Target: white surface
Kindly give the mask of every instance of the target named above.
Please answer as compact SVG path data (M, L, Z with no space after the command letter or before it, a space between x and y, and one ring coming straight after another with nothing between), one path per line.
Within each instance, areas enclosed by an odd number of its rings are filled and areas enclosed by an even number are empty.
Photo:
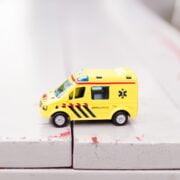
M130 122L127 126L121 127L113 126L110 122L98 123L74 123L74 168L81 169L169 169L180 168L180 159L179 155L180 145L180 141L179 128L180 124L179 117L180 113L175 109L173 105L160 88L157 83L154 83L153 79L147 71L141 67L139 67L137 72L139 79L139 114L137 119ZM92 141L95 136L97 138L97 142Z
M0 81L1 89L0 97L1 101L0 108L1 117L0 122L0 147L3 151L0 155L0 166L5 167L60 167L71 166L71 136L62 137L61 133L69 132L69 127L61 129L54 128L46 121L40 118L37 110L40 96L46 91L59 85L69 72L78 70L82 68L112 68L122 66L127 66L133 69L138 73L140 86L140 109L138 119L125 127L115 127L110 124L75 123L74 168L124 168L180 168L179 153L179 113L180 105L179 60L180 38L179 33L161 19L135 1L128 0L124 1L109 0L101 1L60 1L56 0L48 1L15 1L9 0L0 2ZM98 144L92 144L91 139L97 135ZM163 14L168 4L164 4ZM120 161L122 157L129 161ZM123 156L118 155L120 150Z
M178 55L176 51L179 38L179 34L164 22L138 4L133 1L106 1L101 12L101 16L93 19L93 32L89 33L86 18L81 19L74 15L75 23L72 27L77 28L76 23L81 31L73 31L72 38L72 43L74 51L72 58L72 67L73 71L79 68L88 67L105 67L109 68L121 66L129 66L137 72L139 79L139 114L137 120L132 122L127 127L115 127L110 123L99 124L89 123L75 123L74 128L74 162L73 167L79 169L165 169L180 168L179 149L180 142L179 131L179 127L180 123L179 118L180 114L179 109L180 96L178 92L180 87L178 82L177 75L179 71L179 62L177 61ZM110 28L108 27L109 21L103 21L102 14L107 11L108 20L112 20ZM93 137L97 138L98 143L91 142ZM175 42L171 47L170 42ZM92 11L95 15L98 12ZM124 10L129 8L129 11ZM89 60L84 62L85 59Z
M15 168L22 168L26 167L31 168L31 167L35 168L52 167L70 167L71 165L71 138L67 137L69 138L60 137L59 134L57 138L51 138L42 140L42 139L32 141L28 139L22 141L19 139L16 141L6 141L6 142L1 140L0 145L1 152L0 155L0 160L1 168L8 168L6 167Z
M18 1L1 1L0 4L0 116L0 167L70 167L71 165L71 131L70 127L59 129L53 127L48 121L41 118L39 112L38 112L39 100L43 93L60 85L64 79L66 73L62 50L62 38L59 34L60 25L56 26L53 22L50 27L51 20L46 25L46 22L42 23L43 12L39 14L39 9L34 9L38 6L34 6L34 1ZM60 135L68 131L70 132L66 137ZM51 33L54 35L49 38Z
M55 169L34 170L32 169L30 170L0 170L0 179L7 180L13 180L41 180L39 179L47 180L51 179L56 180L62 179L71 180L77 179L80 180L85 180L83 179L89 180L94 179L92 180L97 180L101 179L106 180L112 179L113 180L165 180L178 180L180 177L180 172L179 170L173 171L168 170L166 171L160 170L152 171L154 170L142 171L111 171L83 170L77 170L61 169L63 170Z

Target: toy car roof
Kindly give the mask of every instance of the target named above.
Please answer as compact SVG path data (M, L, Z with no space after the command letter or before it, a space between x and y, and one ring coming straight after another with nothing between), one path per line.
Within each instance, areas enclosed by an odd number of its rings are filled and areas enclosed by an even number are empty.
M105 82L103 83L112 82L118 82L122 81L123 82L136 81L137 79L135 73L128 68L119 68L117 69L84 69L76 73L72 74L72 79L78 83L79 82Z

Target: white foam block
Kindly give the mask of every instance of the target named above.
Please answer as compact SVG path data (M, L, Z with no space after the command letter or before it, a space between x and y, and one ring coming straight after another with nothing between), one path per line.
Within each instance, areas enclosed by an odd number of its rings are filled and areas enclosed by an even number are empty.
M23 168L32 167L71 167L71 131L70 126L64 128L58 129L52 126L46 119L42 119L39 113L39 100L44 93L59 86L64 81L67 67L65 67L64 59L62 51L62 34L58 32L61 28L61 23L52 23L51 19L58 14L59 10L55 12L52 7L49 17L49 22L46 18L45 24L43 21L39 21L46 13L45 9L49 4L43 4L38 8L27 9L29 6L23 1L17 2L15 1L11 6L8 1L4 3L1 2L0 9L0 67L0 167L6 168L7 167ZM41 7L42 9L40 14L39 12Z
M180 114L158 85L154 80L147 70L139 67L137 72L139 79L139 114L136 120L130 120L129 124L123 127L118 127L111 124L111 122L97 123L90 123L74 122L74 162L73 167L79 169L167 169L180 168L180 156L179 158L180 142L179 128L180 124L179 117Z
M102 123L74 123L74 156L73 167L79 169L168 169L180 167L178 152L180 148L179 128L180 124L179 118L180 114L178 109L172 99L177 103L179 98L177 79L174 80L178 71L177 53L178 49L170 41L170 45L164 44L164 38L174 36L173 40L179 38L179 35L168 25L155 15L133 1L115 1L115 3L107 0L103 7L103 12L107 12L107 15L111 21L111 28L108 28L109 21L103 21L103 15L100 16L97 11L93 11L96 15L89 31L88 26L88 22L83 18L73 17L78 23L73 26L75 30L72 35L73 56L72 69L74 70L85 67L100 68L110 68L122 66L129 66L137 73L139 81L139 114L136 120L131 122L125 127L115 127L110 122ZM170 87L174 87L172 92ZM171 45L171 51L168 49ZM77 29L81 29L80 33ZM172 55L176 52L176 56Z
M37 75L35 78L33 71L36 68L33 66L24 67L23 71L29 72L24 75L19 72L16 63L14 63L13 70L12 72L6 69L4 73L4 68L0 65L1 73L0 80L3 85L1 89L0 97L1 101L0 106L0 111L1 115L0 122L0 147L1 151L0 156L0 166L3 167L67 167L71 166L71 130L70 126L60 129L55 127L46 119L41 118L38 110L39 106L39 100L42 94L37 91L43 90L46 85L42 85L43 83L38 84L41 78ZM8 76L5 76L7 72ZM64 75L62 72L62 78ZM8 77L13 76L10 78Z
M7 180L12 180L10 179L17 180L25 180L23 179L30 180L38 180L40 179L47 180L51 179L56 180L62 179L75 180L73 179L84 180L84 179L91 180L91 179L98 180L100 179L107 180L111 179L116 180L142 180L147 179L160 180L158 179L165 180L172 180L172 178L176 179L180 179L180 172L179 170L175 171L169 170L165 171L161 170L156 170L140 171L142 170L134 171L128 171L130 170L122 171L108 171L100 170L102 171L94 170L85 170L55 169L43 169L45 170L39 169L29 169L25 170L0 170L0 179Z
M180 167L178 152L180 147L179 127L180 123L179 118L180 114L172 99L177 103L179 98L177 79L174 80L178 71L178 64L177 59L178 49L174 44L170 45L164 44L164 38L173 36L173 41L180 36L167 24L151 12L141 6L134 1L106 1L103 7L103 11L99 14L97 9L93 12L95 15L89 31L89 22L86 21L86 15L79 19L80 13L73 17L76 24L71 27L75 29L72 34L72 69L74 71L80 68L110 68L122 66L130 67L137 73L139 81L139 113L138 118L134 121L130 121L129 125L122 127L115 127L110 122L102 123L74 123L74 158L73 167L78 169L168 169ZM109 19L102 21L106 14ZM171 45L171 51L168 49ZM173 91L169 90L173 87ZM112 25L108 26L109 22Z
M46 119L42 119L39 113L39 100L47 85L45 80L40 83L42 69L35 73L35 65L28 66L27 62L22 63L21 65L24 65L23 69L18 71L18 66L15 61L12 66L12 72L9 68L4 70L3 66L0 66L0 70L1 74L0 79L2 85L0 96L1 101L0 106L1 117L0 120L0 147L1 151L0 156L0 166L3 167L67 167L71 166L71 130L70 126L61 129L53 127L53 125ZM61 74L60 82L64 75L62 72ZM48 71L53 74L53 69ZM54 83L53 78L50 84ZM3 64L8 66L8 62ZM43 89L41 93L39 91ZM43 87L43 82L45 85ZM42 65L44 64L42 61ZM21 72L22 70L24 74Z

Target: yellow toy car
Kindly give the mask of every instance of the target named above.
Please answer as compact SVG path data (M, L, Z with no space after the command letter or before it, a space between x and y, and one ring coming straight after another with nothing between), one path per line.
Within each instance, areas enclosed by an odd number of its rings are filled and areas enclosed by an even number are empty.
M50 118L53 124L57 127L62 127L66 126L69 121L78 120L111 120L114 124L119 126L124 125L128 122L128 118L130 117L133 119L137 116L138 102L138 87L137 78L134 72L127 68L120 68L118 69L110 70L102 69L86 69L81 71L77 73L72 74L63 84L56 89L48 92L48 93L43 95L40 101L40 111L42 116L46 118Z

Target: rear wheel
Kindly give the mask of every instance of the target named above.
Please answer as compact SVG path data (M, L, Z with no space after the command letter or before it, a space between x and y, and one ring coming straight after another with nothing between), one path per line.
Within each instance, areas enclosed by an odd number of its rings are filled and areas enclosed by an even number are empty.
M68 123L68 117L63 113L57 113L53 115L51 120L53 125L56 127L65 127Z
M118 126L122 126L126 124L127 124L128 120L128 113L127 113L123 111L121 111L117 112L113 117L112 120L113 124L117 125Z

